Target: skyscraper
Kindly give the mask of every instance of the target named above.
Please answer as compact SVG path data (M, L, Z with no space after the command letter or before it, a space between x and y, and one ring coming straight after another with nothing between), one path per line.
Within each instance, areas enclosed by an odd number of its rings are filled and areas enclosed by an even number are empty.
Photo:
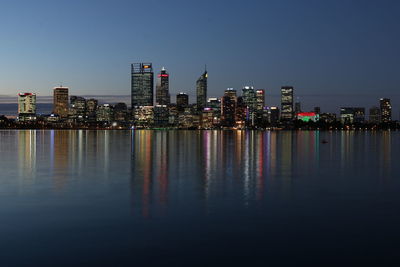
M131 66L131 102L132 108L143 106L153 106L153 92L154 84L152 64L150 63L133 63Z
M380 102L381 121L383 123L391 122L392 118L392 109L390 99L386 98L382 98L381 97Z
M169 75L165 68L163 67L161 71L157 76L156 91L156 105L169 105L170 103L169 84Z
M68 109L69 103L68 99L69 93L69 88L67 87L55 87L53 90L53 113L59 115L61 119L62 118L67 118L68 116Z
M95 121L96 119L96 113L98 106L98 100L91 98L86 101L86 110L87 114L86 115L90 122L91 121Z
M232 88L228 88L227 90L226 88L224 95L221 100L221 118L222 126L228 127L232 127L235 126L236 118L237 93L235 92L237 91Z
M19 93L18 96L18 120L21 121L26 121L35 120L36 118L36 94L32 93Z
M256 92L256 100L257 98L256 102L257 104L256 103L256 108L258 111L262 111L265 105L265 91L262 89L258 89Z
M221 111L221 117L222 121L221 122L223 127L231 127L235 126L236 101L235 101L229 96L226 95L222 97L221 106L222 106Z
M242 89L242 92L243 100L245 104L250 111L250 112L254 112L256 108L257 104L256 92L254 89L254 87L246 86Z
M182 92L176 96L177 111L178 110L179 112L183 112L185 108L187 108L189 105L189 96L186 94Z
M369 121L370 123L374 123L376 124L380 123L381 119L380 118L380 108L376 107L371 107L369 110Z
M255 114L257 103L256 92L253 87L247 86L245 86L242 90L242 95L244 104L246 108L246 122L251 124L252 125L254 124Z
M207 84L208 74L206 69L204 72L199 78L196 83L197 106L197 110L199 111L203 110L206 106L207 94Z
M70 99L70 112L69 110L70 115L70 119L74 120L75 121L82 121L86 119L87 112L86 107L86 99L82 97L78 96L71 96Z
M290 121L294 119L293 108L293 91L294 91L293 87L289 86L284 86L282 87L281 88L281 120L284 121Z

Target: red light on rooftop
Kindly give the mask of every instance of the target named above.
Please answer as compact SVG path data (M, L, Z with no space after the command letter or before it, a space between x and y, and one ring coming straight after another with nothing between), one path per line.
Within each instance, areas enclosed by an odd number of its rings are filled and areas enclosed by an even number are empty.
M297 116L309 117L316 116L316 113L314 112L300 112L302 113L298 113Z
M169 75L167 74L159 74L158 77L169 77Z

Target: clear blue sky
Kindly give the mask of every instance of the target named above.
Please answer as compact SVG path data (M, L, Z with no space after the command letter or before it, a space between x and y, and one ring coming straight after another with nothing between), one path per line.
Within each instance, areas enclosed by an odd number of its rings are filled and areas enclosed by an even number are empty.
M83 0L77 1L45 0L2 0L0 11L0 95L14 95L20 91L31 91L43 96L52 95L51 88L62 82L71 88L72 94L85 95L130 95L130 62L152 61L157 71L164 65L171 74L171 94L183 91L194 94L195 82L207 63L209 74L209 96L220 96L227 87L241 88L244 84L266 89L268 102L278 105L277 96L281 85L293 85L304 106L310 108L315 104L332 109L336 106L357 104L368 107L376 102L378 96L391 97L394 105L400 105L400 1L392 0L374 1L328 0L224 1L197 1L177 0L167 1Z

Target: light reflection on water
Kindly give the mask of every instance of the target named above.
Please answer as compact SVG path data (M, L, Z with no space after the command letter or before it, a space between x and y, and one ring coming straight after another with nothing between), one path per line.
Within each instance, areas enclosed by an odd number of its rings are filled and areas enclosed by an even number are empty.
M51 131L22 130L18 131L0 131L1 176L0 180L1 214L5 219L1 225L0 235L13 241L16 247L31 239L30 233L50 228L53 234L59 234L66 227L79 236L84 235L83 231L100 227L112 242L117 230L126 231L127 235L119 238L127 248L144 245L146 238L129 238L148 231L148 225L155 225L153 237L161 244L183 226L190 230L189 239L195 240L202 231L194 226L201 221L205 228L203 235L207 236L210 230L235 234L247 233L240 237L250 242L260 242L258 238L294 240L284 235L284 227L295 228L301 225L315 225L313 229L303 231L318 240L318 229L330 229L336 225L346 225L345 216L356 222L371 220L386 226L386 232L381 237L400 236L394 225L400 221L396 212L399 204L397 176L399 169L394 160L400 156L398 132L329 132L307 131L292 132L246 131L153 131L149 130L129 131ZM347 236L358 229L348 225L340 234ZM12 237L22 230L26 234L17 240ZM264 240L266 251L275 245ZM367 242L361 238L352 240L359 245ZM366 224L364 231L371 230L375 226ZM388 215L391 219L392 225L384 220ZM40 257L32 252L31 260ZM179 241L171 247L181 248ZM43 240L49 246L55 241ZM288 252L297 249L288 245ZM306 247L319 249L310 243ZM33 222L28 226L24 225L27 221ZM327 140L328 144L322 144L322 140ZM356 218L349 214L358 213ZM246 255L247 247L242 252Z

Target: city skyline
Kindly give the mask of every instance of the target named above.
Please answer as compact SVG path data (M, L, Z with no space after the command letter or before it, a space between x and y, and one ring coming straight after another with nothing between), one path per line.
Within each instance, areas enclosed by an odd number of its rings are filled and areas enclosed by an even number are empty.
M134 99L132 94L134 91L133 79L134 75L150 75L147 82L148 86L147 93L148 95L145 106L149 105L153 106L158 105L157 100L158 84L161 78L166 79L167 96L165 95L170 103L177 103L173 100L181 93L188 95L190 104L196 104L198 101L198 94L197 89L194 89L195 92L188 91L180 92L176 94L169 94L168 86L170 77L164 66L159 70L155 70L152 63L131 63L131 95L80 95L76 94L68 88L61 84L52 89L63 88L71 91L70 95L88 98L100 98L99 104L109 104L124 103L131 107ZM381 104L375 102L377 100L389 98L393 104L394 96L381 96L375 99L370 95L365 95L370 103L367 106L360 104L364 102L359 100L359 96L354 96L353 101L349 102L347 98L352 95L337 95L339 100L345 100L345 102L337 102L337 106L322 106L323 112L334 113L339 115L342 107L349 106L354 106L363 107L367 110ZM300 103L303 111L312 111L316 107L321 108L320 102L312 101L312 98L319 97L332 99L332 95L303 95L299 94L296 88L296 94L291 96L291 105L294 111L295 105ZM268 94L270 90L257 87L249 86L245 85L240 88L227 88L225 91L230 89L239 90L250 88L263 91L264 106L280 106L281 110L282 92L283 88L293 88L293 86L284 85L279 88L280 94ZM196 88L200 80L205 77L206 81L206 92L205 97L206 101L211 98L217 98L221 100L224 96L223 91L218 94L212 95L207 95L208 79L208 73L206 69L195 82ZM53 103L53 111L55 102L54 95L50 96L38 96L36 91L20 91L17 95L21 93L34 93L37 97L37 104ZM16 97L0 95L0 104L16 104ZM392 109L392 119L396 121L399 108L395 105ZM143 92L137 92L138 97L143 99ZM134 66L136 66L138 73L134 74ZM154 78L154 72L158 73ZM2 110L0 105L0 115ZM160 76L164 73L164 77ZM344 103L352 103L347 105Z

